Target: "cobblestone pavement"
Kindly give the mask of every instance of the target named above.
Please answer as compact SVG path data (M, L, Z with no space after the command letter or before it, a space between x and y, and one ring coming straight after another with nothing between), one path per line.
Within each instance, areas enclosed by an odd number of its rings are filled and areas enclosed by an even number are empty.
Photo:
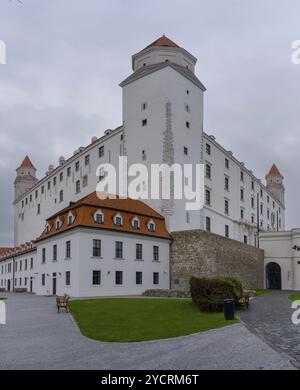
M280 291L271 291L273 293L257 297L251 301L249 311L242 311L238 314L241 320L248 328L252 332L273 346L275 349L283 351L291 356L300 363L300 325L294 325L291 320L293 310L291 307L291 301L287 298L290 294L296 292Z
M139 369L149 370L160 369L168 370L203 369L221 369L225 370L252 369L294 369L290 362L290 357L285 354L277 352L250 332L242 325L238 324L193 335L164 340L135 343L108 343L91 340L81 335L71 316L63 311L57 315L55 304L55 298L37 296L26 294L0 294L9 296L6 302L7 312L7 325L0 325L0 369L37 369L82 370L86 369L105 370L122 369L126 370Z

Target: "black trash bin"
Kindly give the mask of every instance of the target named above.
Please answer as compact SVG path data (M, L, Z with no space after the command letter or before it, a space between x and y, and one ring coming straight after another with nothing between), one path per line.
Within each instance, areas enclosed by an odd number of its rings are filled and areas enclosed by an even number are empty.
M224 315L226 320L234 320L234 300L232 299L225 299L224 302Z

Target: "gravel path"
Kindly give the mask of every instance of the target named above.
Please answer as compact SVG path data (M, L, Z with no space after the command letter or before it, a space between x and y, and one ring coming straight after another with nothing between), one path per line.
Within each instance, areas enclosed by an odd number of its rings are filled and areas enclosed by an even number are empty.
M242 325L238 324L211 331L189 336L166 340L124 344L99 342L87 339L81 335L71 316L65 313L57 314L54 297L42 297L24 294L9 294L6 302L7 308L7 325L0 325L0 369L147 369L222 369L226 370L243 369L293 369L288 356L277 352L250 332Z

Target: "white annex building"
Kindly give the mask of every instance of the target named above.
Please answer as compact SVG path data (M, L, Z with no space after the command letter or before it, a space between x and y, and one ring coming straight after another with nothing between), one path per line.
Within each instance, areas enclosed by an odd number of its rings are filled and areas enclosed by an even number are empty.
M155 287L168 288L169 284L168 256L169 232L197 229L204 229L255 246L259 245L258 231L272 232L283 231L285 227L285 211L283 178L274 163L266 177L266 185L229 151L218 144L214 136L206 134L203 130L203 103L205 88L195 73L196 57L166 37L163 36L132 57L132 74L121 83L123 94L123 124L114 130L108 129L101 138L94 137L88 146L80 147L68 158L60 157L56 168L52 164L43 178L37 180L35 167L27 156L17 170L14 206L15 210L14 233L15 247L9 251L2 250L0 273L0 289L24 288L39 294L62 293L68 288L72 295L83 296L109 294L132 293ZM205 207L199 211L186 211L183 200L171 199L147 200L147 205L138 201L126 200L131 203L130 211L125 200L116 199L107 206L94 196L97 183L105 178L105 171L96 176L97 166L106 162L118 167L119 156L127 156L128 164L143 163L148 167L152 164L205 164ZM117 260L117 242L122 242L128 267ZM97 224L95 212L103 213L104 222ZM132 227L134 218L142 224L142 228ZM109 219L110 229L106 229ZM13 262L20 265L12 266Z

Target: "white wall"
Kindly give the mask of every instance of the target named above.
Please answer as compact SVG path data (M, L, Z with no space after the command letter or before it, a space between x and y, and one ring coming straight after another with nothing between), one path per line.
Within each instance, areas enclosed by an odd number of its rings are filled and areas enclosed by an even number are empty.
M282 290L300 290L300 252L293 249L295 245L300 247L300 229L294 229L290 231L278 232L265 232L260 235L260 246L265 252L265 272L267 264L274 262L278 264L281 268L282 286Z

